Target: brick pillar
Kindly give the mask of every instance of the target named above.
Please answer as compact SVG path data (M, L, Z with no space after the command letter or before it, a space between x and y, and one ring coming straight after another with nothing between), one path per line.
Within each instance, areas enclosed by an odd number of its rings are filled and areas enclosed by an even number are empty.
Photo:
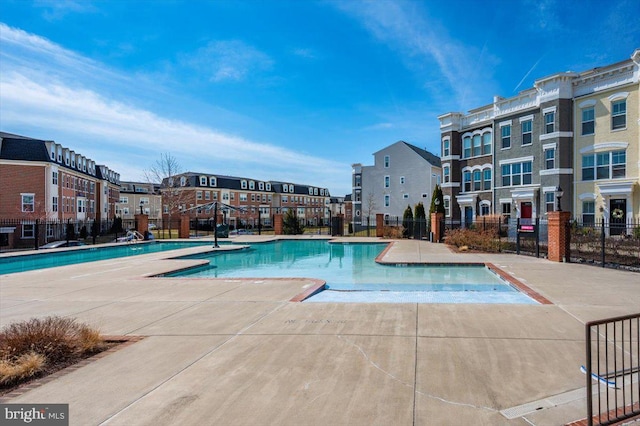
M145 236L147 231L148 231L148 222L149 222L147 214L136 214L135 217L136 227L136 231Z
M559 262L568 261L570 258L570 242L568 238L569 226L569 221L571 213L567 211L556 211L548 213L548 260Z
M431 232L433 235L433 242L439 242L443 239L442 230L442 222L444 219L444 213L431 213L430 219L431 223Z
M190 219L188 215L181 215L180 218L180 225L178 238L189 238L190 236Z
M283 235L283 215L279 213L278 214L274 214L273 218L274 222L273 227L274 225L274 231L275 235Z
M378 213L376 215L376 237L383 237L384 235L384 214Z

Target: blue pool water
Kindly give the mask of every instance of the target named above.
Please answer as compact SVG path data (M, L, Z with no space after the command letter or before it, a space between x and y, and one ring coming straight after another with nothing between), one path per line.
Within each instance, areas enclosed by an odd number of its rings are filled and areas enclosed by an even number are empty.
M33 254L7 257L0 258L0 275L5 274L55 267L101 260L145 254L191 247L195 245L212 245L212 243L200 241L195 242L166 242L152 241L154 242L130 244L124 243L120 246L96 247L91 246L80 250L56 251L55 252L43 250Z
M536 304L536 302L510 285L483 265L401 266L377 264L374 260L387 244L332 244L325 241L311 240L296 240L251 245L249 249L233 252L206 253L185 257L207 259L211 263L207 266L178 271L164 275L175 277L258 278L317 278L326 281L325 290L306 300L310 302L402 302L424 300L430 303L513 303Z

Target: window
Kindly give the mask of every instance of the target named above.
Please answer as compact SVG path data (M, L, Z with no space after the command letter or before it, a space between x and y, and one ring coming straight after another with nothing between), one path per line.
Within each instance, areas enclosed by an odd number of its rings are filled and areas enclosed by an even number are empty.
M181 178L180 176L180 186L184 187L185 185L186 187L186 177L182 176Z
M242 202L246 202L247 200L247 193L240 193L239 196L239 200ZM285 197L283 197L283 201L286 202L285 199Z
M508 203L502 203L501 206L501 210L503 215L510 215L511 213L511 204L510 202Z
M400 178L400 184L404 184L405 182L405 178L406 177L402 176Z
M254 190L255 188L255 182L253 181L249 181L249 188L250 190Z
M482 151L481 140L481 135L477 134L473 136L473 156L477 156L481 155Z
M203 196L202 191L196 191L196 199L198 200L202 200Z
M218 200L218 192L213 192L213 200L216 201Z
M444 183L449 183L450 181L450 169L447 165L446 167L443 167L443 179Z
M446 217L450 217L450 199L448 198L446 198L442 201L444 201L445 215Z
M545 133L547 134L552 133L555 131L555 113L556 112L552 111L544 114Z
M289 187L289 191L290 193L294 193L294 185L290 184Z
M421 196L423 198L428 198L428 194L426 193L422 193Z
M58 172L54 171L52 173L52 184L54 185L58 185Z
M403 199L408 199L409 198L409 194L403 194Z
M608 152L606 153L600 153L596 154L596 179L605 179L609 178L609 172L610 156Z
M200 186L206 186L207 184L207 177L205 176L201 176L200 179Z
M595 179L594 166L594 154L588 155L583 155L582 160L582 181L591 181Z
M463 158L467 158L471 157L471 138L470 136L466 136L463 140Z
M210 200L211 196L211 195L210 191L205 191L204 194L204 199L206 200Z
M626 128L626 99L612 102L612 111L611 116L612 130L622 129Z
M445 157L450 155L450 141L449 139L445 139L443 143L443 156L445 156Z
M504 164L501 168L502 174L502 186L515 186L532 184L532 161L526 161L521 163Z
M229 199L229 193L225 192L222 195L222 200L224 201L228 201Z
M385 168L389 168L390 164L390 156L386 155L388 156L384 156L384 166Z
M554 169L555 167L555 151L554 147L549 149L545 150L545 169L549 170L550 169Z
M259 190L263 191L264 189L264 182L259 182L258 185Z
M479 170L475 170L473 173L473 190L475 191L479 191L481 188L481 171Z
M612 178L624 178L626 175L626 151L615 151L611 153L612 155L612 172L611 174Z
M35 198L34 194L21 194L22 200L22 212L34 212L35 210Z
M242 180L241 183L241 189L247 189L247 182L246 180ZM286 184L285 187L286 189Z
M266 183L265 185L266 191L271 191L271 183Z
M77 211L78 213L82 213L86 212L86 203L84 199L77 199Z
M217 181L216 177L210 177L209 180L209 186L213 187L217 186Z
M583 201L582 206L582 218L583 224L595 224L595 201Z
M361 175L355 175L354 180L354 186L356 187L360 187L361 185ZM309 193L312 195L312 192ZM312 190L311 188L310 191Z
M522 133L522 145L528 145L532 143L532 120L526 120L521 123Z
M511 144L511 127L510 125L506 125L501 127L501 131L502 149L505 149L510 148Z
M589 135L594 134L594 128L595 124L594 117L595 119L594 107L589 107L582 110L582 116L581 135Z
M235 192L231 192L230 195L230 199L231 201L235 200Z
M128 204L128 197L122 196L120 196L119 201L119 203L126 204Z
M384 205L385 207L389 207L390 205L390 197L389 195L385 195L384 198Z
M251 196L251 201L254 202L255 202L255 194L252 193Z
M52 198L52 211L54 212L58 212L58 198L59 197L55 196L53 197Z
M482 135L483 143L483 155L487 155L492 153L492 133L485 133Z
M486 204L482 204L481 206L480 204L480 214L481 216L485 216L490 214L490 205Z
M389 188L390 186L390 176L384 176L384 186L385 188Z
M288 196L282 196L282 203L288 203Z
M469 171L464 171L463 174L463 190L464 192L471 191L471 172Z
M34 238L35 234L35 224L23 224L22 227L22 238Z
M491 184L492 176L491 169L485 169L483 172L483 190L490 190L491 188Z
M546 212L553 212L554 210L554 197L555 193L553 192L547 192L543 195L545 195L545 202Z

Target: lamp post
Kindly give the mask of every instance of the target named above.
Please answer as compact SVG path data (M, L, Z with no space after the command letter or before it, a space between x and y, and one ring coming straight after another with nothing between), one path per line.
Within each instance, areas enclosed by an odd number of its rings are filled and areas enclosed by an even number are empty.
M143 207L144 203L142 199L141 199L139 203L140 209L140 214L143 214Z
M557 211L562 211L561 206L561 199L563 195L564 194L562 188L558 186L556 191L557 201Z
M218 209L218 204L216 201L214 204L214 248L219 248L218 241L217 227L218 219L217 215Z

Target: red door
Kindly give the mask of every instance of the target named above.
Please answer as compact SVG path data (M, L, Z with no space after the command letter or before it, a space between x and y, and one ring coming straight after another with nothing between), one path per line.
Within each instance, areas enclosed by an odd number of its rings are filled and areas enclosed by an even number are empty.
M532 217L532 203L530 202L523 202L521 205L521 218L524 219L531 219Z

